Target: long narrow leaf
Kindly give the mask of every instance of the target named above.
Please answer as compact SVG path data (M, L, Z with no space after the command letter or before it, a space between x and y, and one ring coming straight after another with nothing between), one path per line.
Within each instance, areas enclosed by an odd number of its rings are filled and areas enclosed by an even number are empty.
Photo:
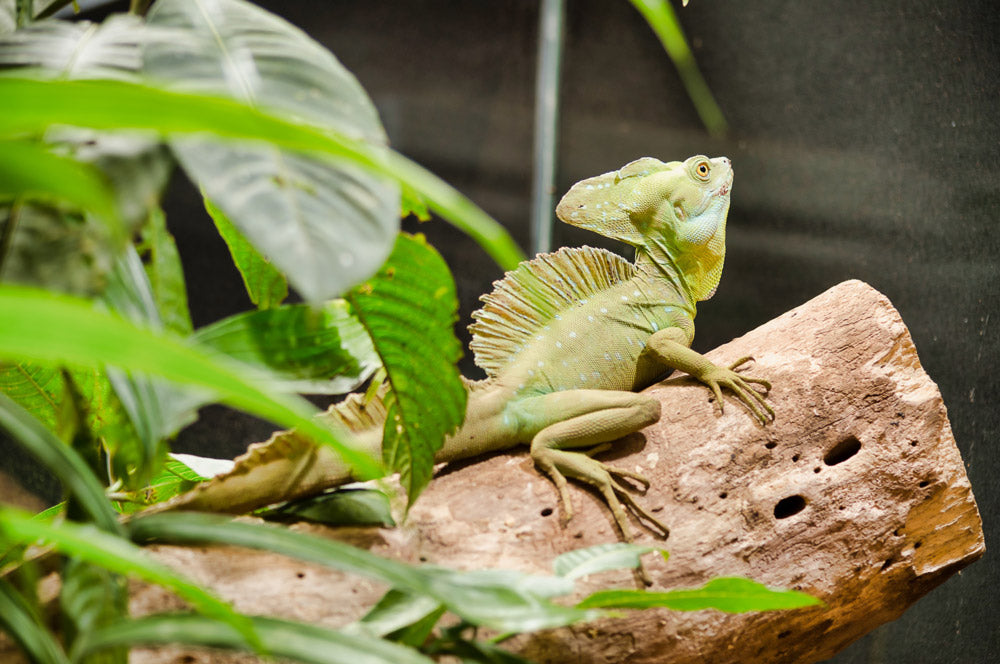
M36 664L69 664L69 660L53 636L44 626L41 620L34 615L22 598L6 579L0 577L0 626L14 638Z
M793 590L775 590L748 579L737 577L719 577L711 580L700 588L658 592L650 592L642 590L607 590L595 592L578 604L578 608L624 608L639 609L662 607L683 611L714 609L729 613L785 609L822 605L822 601L808 594Z
M563 578L532 576L513 571L491 570L460 572L432 567L412 567L336 541L314 537L280 528L231 521L216 515L168 512L139 517L128 523L134 542L160 541L190 544L199 543L218 543L271 551L381 581L391 586L415 595L426 595L447 606L450 611L470 622L504 632L521 632L560 626L596 617L597 613L556 605L547 598L572 593L573 583Z
M42 540L62 552L121 574L134 576L169 589L187 602L199 612L228 624L250 643L258 647L259 641L250 619L235 612L229 604L150 557L138 547L123 538L105 533L88 524L82 525L66 521L58 524L35 520L29 513L0 505L0 537L12 542L27 544Z
M308 664L432 664L432 660L408 648L366 636L354 636L319 626L264 617L255 617L250 619L266 650L275 657L292 659ZM238 650L247 650L245 641L228 625L198 615L159 615L119 623L88 635L74 652L77 657L114 646L130 645L179 644Z
M111 533L123 533L116 514L105 498L103 488L86 463L75 451L61 441L48 428L0 392L0 428L6 429L10 435L35 457L49 470L58 477L66 488L76 499L79 505L98 526Z
M456 190L418 165L391 151L367 144L330 130L319 130L307 125L293 122L231 100L205 95L178 93L146 86L113 81L41 81L13 78L0 78L0 98L5 100L4 113L0 114L0 136L43 131L53 125L61 124L111 130L146 129L167 135L209 132L222 138L267 141L288 149L322 154L353 163L369 171L395 180L415 191L441 216L475 238L502 268L511 269L525 257L511 237L498 223Z
M237 366L210 355L195 345L167 334L158 334L95 308L87 301L30 289L0 286L0 311L4 312L4 325L0 326L0 358L15 360L27 359L46 362L61 362L89 366L114 365L158 375L180 383L209 389L224 402L285 426L294 427L317 442L331 446L362 477L371 478L380 474L379 465L368 456L350 446L341 434L311 418L317 409L303 399L289 395L272 394L260 387Z

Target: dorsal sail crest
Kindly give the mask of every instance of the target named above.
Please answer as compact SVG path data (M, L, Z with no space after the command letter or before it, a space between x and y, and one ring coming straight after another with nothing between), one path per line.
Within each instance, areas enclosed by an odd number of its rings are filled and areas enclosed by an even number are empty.
M552 253L542 254L507 273L503 279L495 282L493 291L480 298L486 304L472 315L475 321L469 328L474 335L470 346L475 356L475 362L491 376L495 375L520 352L539 331L559 314L587 299L633 277L635 273L634 265L611 251L586 246L578 248L564 248Z

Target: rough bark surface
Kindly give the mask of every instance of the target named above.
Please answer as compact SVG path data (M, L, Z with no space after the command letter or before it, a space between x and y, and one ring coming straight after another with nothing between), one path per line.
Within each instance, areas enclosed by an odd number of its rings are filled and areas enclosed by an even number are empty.
M717 364L728 364L747 354L757 358L751 372L773 381L769 400L778 415L774 423L762 428L728 395L722 416L705 388L685 378L670 379L648 390L662 401L661 422L622 442L603 458L651 478L653 487L640 499L671 527L668 561L649 555L647 565L656 590L698 586L715 576L740 574L771 586L801 589L823 598L826 607L742 615L713 612L634 611L618 618L520 637L509 644L534 662L638 663L817 662L828 658L876 626L899 616L909 605L985 552L981 521L938 389L921 367L907 329L888 299L865 284L851 280L708 354ZM594 494L574 488L575 517L563 527L553 486L536 472L525 453L513 453L444 469L415 505L405 526L395 529L328 529L300 524L294 528L327 534L393 558L465 568L502 567L549 574L553 557L573 549L617 540L611 515ZM271 614L336 626L358 618L385 590L376 584L269 554L225 548L205 548L151 547L158 557L217 590L243 612ZM133 662L229 662L243 659L211 653L167 649L134 654ZM139 614L179 607L179 602L155 587L136 588L132 609ZM601 587L634 585L631 574L605 572L579 585L584 594ZM639 541L660 542L637 527Z

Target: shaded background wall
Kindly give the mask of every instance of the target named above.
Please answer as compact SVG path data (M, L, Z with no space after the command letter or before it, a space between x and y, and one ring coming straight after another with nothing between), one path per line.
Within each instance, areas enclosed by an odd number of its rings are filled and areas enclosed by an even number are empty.
M995 0L882 0L871 2L776 0L696 0L679 12L703 73L732 126L725 139L708 138L658 40L626 0L568 0L558 163L558 195L574 182L647 155L671 161L697 153L730 156L737 172L729 221L727 266L716 297L700 307L695 347L705 352L849 278L862 278L889 296L907 321L926 369L940 387L985 522L987 556L926 597L897 621L881 628L835 657L837 663L925 662L968 663L1000 661L999 605L992 595L1000 579L992 538L1000 529L998 381L1000 302L1000 103L1000 11ZM331 48L373 96L395 148L444 177L502 222L527 247L538 0L311 1L261 2ZM250 308L237 273L190 185L177 176L167 203L168 220L181 246L196 326ZM476 245L446 224L435 222L407 227L427 234L453 268L462 304L462 326L500 271ZM270 433L270 425L213 406L178 440L174 450L231 457ZM556 227L555 245L618 246L576 229ZM467 356L462 369L470 376L480 375Z

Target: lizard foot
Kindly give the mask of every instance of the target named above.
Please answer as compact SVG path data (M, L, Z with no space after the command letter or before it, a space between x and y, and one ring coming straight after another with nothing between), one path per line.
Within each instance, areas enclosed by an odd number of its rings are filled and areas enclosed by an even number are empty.
M720 408L720 412L724 412L724 404L722 396L721 387L729 389L763 426L775 419L774 409L767 403L765 397L771 388L771 383L765 379L743 375L740 371L743 366L754 359L747 355L733 363L728 367L721 367L713 366L699 375L698 379L709 387L712 391ZM759 385L763 388L763 392L752 386Z

